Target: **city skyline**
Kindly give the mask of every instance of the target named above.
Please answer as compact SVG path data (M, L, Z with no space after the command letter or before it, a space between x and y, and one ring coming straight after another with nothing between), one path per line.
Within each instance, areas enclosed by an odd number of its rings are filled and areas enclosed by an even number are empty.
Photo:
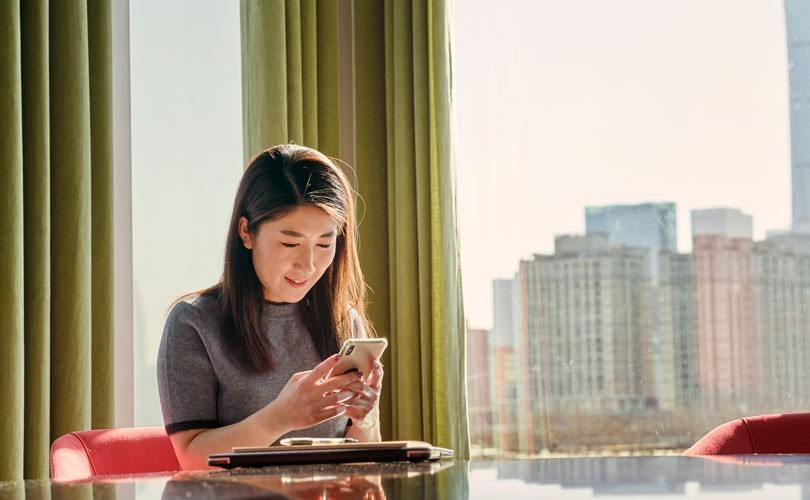
M493 281L496 324L501 331L469 330L476 337L468 346L472 374L489 373L489 386L471 385L471 398L476 401L476 421L492 421L492 433L482 433L480 445L508 451L532 454L550 450L637 442L628 426L639 419L666 422L667 433L646 436L643 442L676 447L688 443L699 419L711 415L801 410L808 402L802 387L810 370L810 235L786 233L755 242L750 235L750 216L733 209L694 211L694 244L692 253L661 250L657 286L649 270L647 249L613 243L606 232L557 236L553 254L535 254L531 260L522 260L514 279ZM610 419L618 434L594 434L593 422ZM585 427L572 429L565 424L571 418L579 419ZM653 337L661 342L654 353Z
M456 97L458 195L465 309L471 327L492 328L492 279L512 277L518 260L551 251L556 234L583 234L586 225L581 210L584 206L670 202L677 203L679 252L690 251L690 211L697 208L736 207L755 218L754 237L762 239L766 231L790 228L790 153L788 60L783 2L742 2L729 9L727 2L704 0L674 0L602 2L507 1L508 8L488 10L485 2L473 0L455 4L454 82Z

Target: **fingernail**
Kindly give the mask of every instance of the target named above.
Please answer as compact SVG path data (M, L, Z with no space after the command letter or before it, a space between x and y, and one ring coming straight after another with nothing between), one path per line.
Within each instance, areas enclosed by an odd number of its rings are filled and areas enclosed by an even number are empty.
M338 402L343 402L351 398L353 395L352 391L346 390L345 391L341 391L338 395Z
M363 373L358 371L359 372L353 372L356 374L356 378L360 379L363 378Z
M336 354L332 357L332 361L335 362L337 362L339 360L341 355L340 354Z
M373 367L375 368L379 368L381 367L381 363L377 360L374 360L373 363Z

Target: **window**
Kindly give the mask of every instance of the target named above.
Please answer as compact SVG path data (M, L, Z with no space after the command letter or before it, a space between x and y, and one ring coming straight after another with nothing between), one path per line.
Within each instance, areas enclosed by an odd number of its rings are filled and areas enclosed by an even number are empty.
M239 0L193 2L186 1L138 0L130 3L133 226L134 340L135 426L163 426L157 389L156 358L165 317L173 301L182 295L214 284L221 276L225 239L234 193L243 168L242 143L239 12Z
M810 250L810 178L801 168L810 159L804 101L809 85L805 44L810 9L799 2L728 3L715 0L636 0L575 2L510 0L497 6L487 2L455 2L454 75L460 226L466 318L478 337L467 349L483 349L490 325L513 325L513 350L528 349L509 373L497 367L498 358L490 357L489 391L513 385L533 400L514 402L522 407L490 412L492 431L478 433L473 452L497 454L617 450L633 452L666 449L679 453L716 424L745 415L803 410L810 402L800 382L810 376L810 320L807 266ZM501 294L493 280L522 282L530 276L536 281L515 298ZM588 321L587 337L594 339L594 355L580 337L582 321ZM595 301L593 319L582 317L581 302ZM486 412L486 397L472 393L480 416ZM501 420L526 409L532 416L518 421ZM514 440L499 428L532 438ZM644 431L663 421L666 432ZM506 307L508 300L517 300L522 307ZM515 311L508 322L503 311Z

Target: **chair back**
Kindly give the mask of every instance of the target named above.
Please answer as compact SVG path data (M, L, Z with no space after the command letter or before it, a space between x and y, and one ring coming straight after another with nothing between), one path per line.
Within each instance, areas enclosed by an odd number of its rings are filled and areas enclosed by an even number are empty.
M67 481L91 478L96 476L180 471L180 466L170 440L163 427L138 427L134 428L105 429L71 432L56 439L51 446L50 457L50 468L51 478L56 481Z
M810 413L785 414L763 415L743 418L722 424L706 434L683 454L689 456L751 454L810 454Z

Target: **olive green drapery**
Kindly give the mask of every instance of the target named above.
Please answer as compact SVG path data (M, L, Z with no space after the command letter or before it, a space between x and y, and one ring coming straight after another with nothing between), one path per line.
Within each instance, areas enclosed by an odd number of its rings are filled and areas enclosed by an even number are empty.
M450 14L447 0L348 1L350 22L340 15L347 5L346 1L242 0L243 94L245 153L248 157L271 145L292 141L317 148L329 155L344 159L351 152L342 150L340 138L346 127L353 127L353 153L358 191L362 198L360 235L361 261L371 292L369 311L378 333L391 341L386 357L386 376L381 411L384 438L422 439L454 448L460 457L468 457L468 443L464 367L464 337L451 132L451 103ZM341 51L345 46L338 36L351 28L350 81L353 106L346 107Z
M51 440L69 431L113 425L112 168L110 13L109 0L0 0L0 215L0 284L0 400L4 409L0 424L0 480L49 477L48 454Z

